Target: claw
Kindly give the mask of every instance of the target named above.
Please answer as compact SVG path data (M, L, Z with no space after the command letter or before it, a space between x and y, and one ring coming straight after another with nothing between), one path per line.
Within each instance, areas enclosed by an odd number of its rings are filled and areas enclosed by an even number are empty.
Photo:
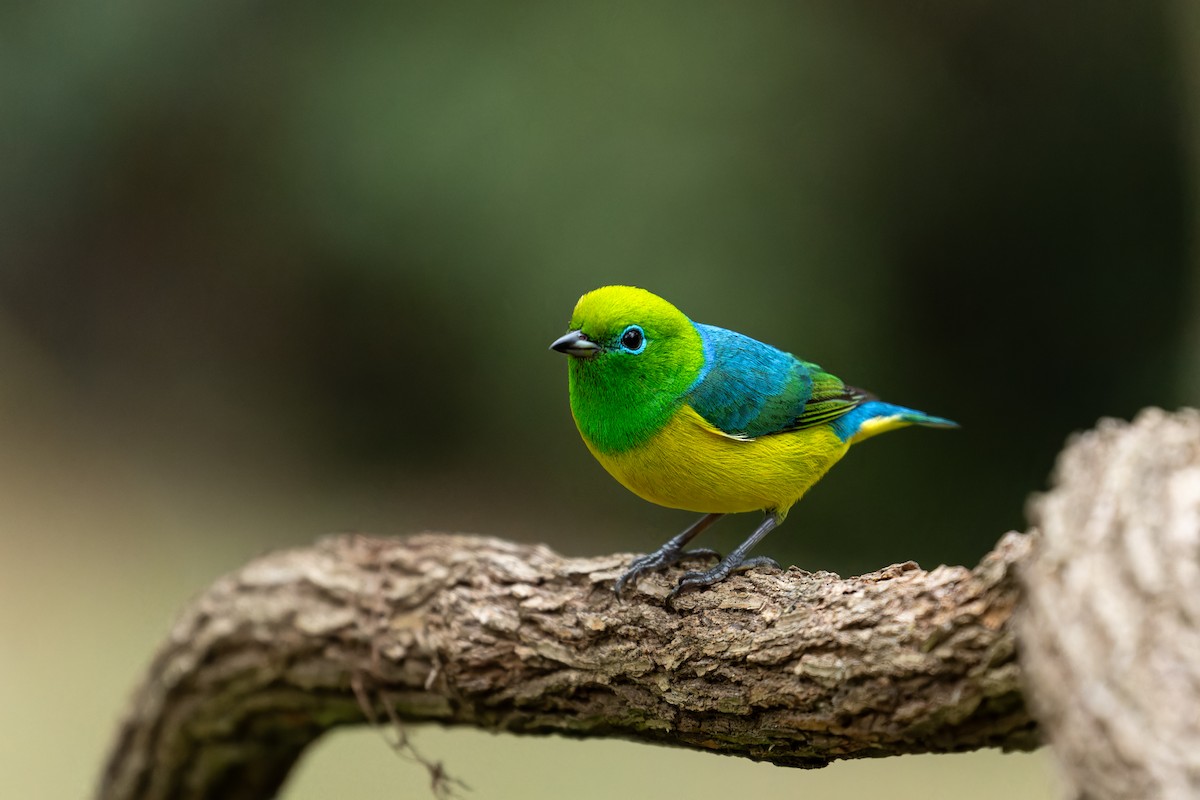
M646 572L653 571L669 566L687 558L698 557L722 557L713 550L702 548L688 551L684 549L685 545L719 518L721 513L709 513L667 542L654 552L635 559L627 571L614 583L614 592L620 601L625 584Z
M772 558L765 556L757 556L752 558L738 559L736 551L711 569L704 572L693 571L685 573L665 599L665 605L674 610L673 600L681 594L691 590L710 586L723 580L733 573L760 567L780 569L780 565Z
M622 594L627 582L634 581L644 573L656 571L688 559L697 558L721 558L720 554L712 549L704 548L689 550L665 547L653 553L642 556L636 559L631 563L630 568L614 583L614 592L618 600L622 600Z
M733 569L722 569L726 565L722 562L713 568L705 572L689 572L684 574L677 584L668 594L664 602L668 608L674 609L674 601L676 597L689 590L707 587L724 579Z
M743 561L732 570L738 572L754 568L764 567L778 570L782 570L781 565L773 558L766 556L757 556Z

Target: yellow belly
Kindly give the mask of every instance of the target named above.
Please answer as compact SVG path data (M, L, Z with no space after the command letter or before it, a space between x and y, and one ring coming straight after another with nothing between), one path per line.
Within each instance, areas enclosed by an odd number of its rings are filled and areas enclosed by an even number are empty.
M732 513L771 509L782 515L846 453L850 443L841 441L826 425L747 440L733 438L712 427L690 407L684 406L658 434L634 449L617 454L600 452L585 438L585 442L598 461L626 488L647 500L663 506L707 513Z

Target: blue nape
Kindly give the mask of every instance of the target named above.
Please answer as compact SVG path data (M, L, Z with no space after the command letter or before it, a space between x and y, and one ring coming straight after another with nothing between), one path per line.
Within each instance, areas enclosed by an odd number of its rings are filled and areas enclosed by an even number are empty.
M754 437L776 432L790 425L802 412L812 393L812 378L806 366L791 355L744 335L714 326L694 323L703 343L704 364L698 378L685 396L686 402L713 425L726 433Z

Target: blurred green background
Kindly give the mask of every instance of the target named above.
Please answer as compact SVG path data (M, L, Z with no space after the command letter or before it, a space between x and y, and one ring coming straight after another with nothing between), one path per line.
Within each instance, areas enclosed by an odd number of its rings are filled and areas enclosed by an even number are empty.
M1200 402L1200 281L1195 262L1199 16L1190 2L984 2L331 4L116 0L106 3L13 3L0 8L0 701L0 797L74 798L89 792L124 700L179 607L218 576L270 548L305 544L327 531L465 530L546 543L569 555L653 549L691 516L650 506L619 488L586 453L568 416L564 359L547 351L580 294L603 283L634 283L666 296L695 319L735 329L795 352L888 399L960 420L961 432L908 431L856 449L759 550L807 568L853 573L904 560L973 564L1006 529L1023 527L1023 498L1043 485L1065 436L1103 416ZM631 744L494 737L470 731L420 730L417 745L487 797L863 795L885 784L891 797L1054 797L1048 757L981 754L846 763L813 774ZM361 730L322 741L285 790L287 798L422 796L425 775ZM726 519L706 542L728 550L755 520Z

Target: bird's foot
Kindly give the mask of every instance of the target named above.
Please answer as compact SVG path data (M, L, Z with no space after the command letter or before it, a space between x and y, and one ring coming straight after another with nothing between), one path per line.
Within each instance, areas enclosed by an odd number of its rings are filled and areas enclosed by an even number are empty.
M632 562L629 569L617 580L614 586L614 592L619 600L622 599L622 593L627 583L637 580L642 574L656 571L673 565L687 559L698 558L713 558L720 559L721 555L712 549L700 548L685 550L679 547L674 547L668 544L652 553L639 557Z
M734 572L759 567L768 567L780 570L780 566L774 559L764 556L741 559L734 559L735 553L731 555L709 570L702 572L693 571L685 574L673 590L668 595L664 604L673 609L673 602L676 597L685 592L713 585L725 579Z

